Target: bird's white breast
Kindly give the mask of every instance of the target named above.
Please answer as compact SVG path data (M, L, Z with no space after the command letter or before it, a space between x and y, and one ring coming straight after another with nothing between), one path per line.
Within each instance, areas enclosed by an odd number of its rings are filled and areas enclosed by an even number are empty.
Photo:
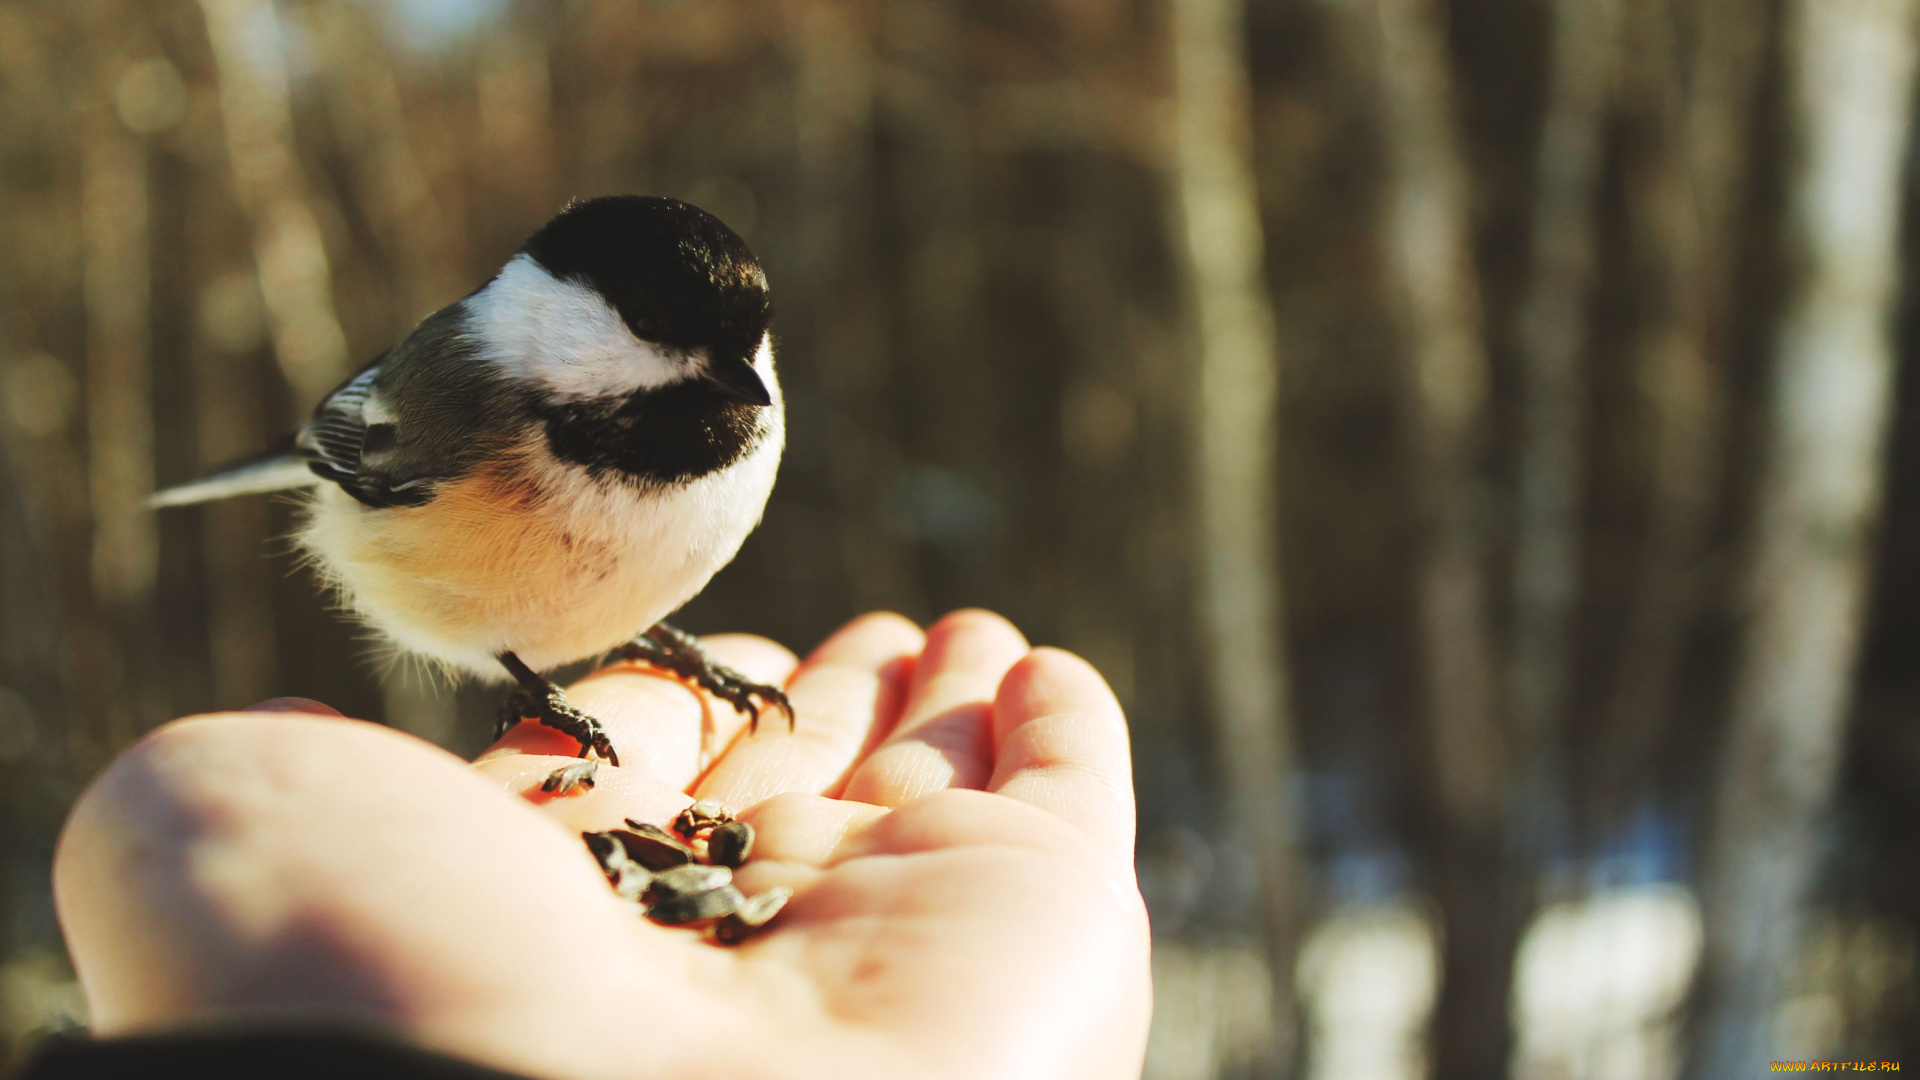
M774 481L784 439L779 398L768 411L769 429L745 457L725 469L681 485L651 488L608 477L594 479L586 469L555 460L537 433L517 452L446 485L423 506L370 509L330 483L320 486L299 540L349 608L402 650L491 679L503 677L497 654L511 650L539 671L604 652L652 625L694 596L734 555L759 519Z

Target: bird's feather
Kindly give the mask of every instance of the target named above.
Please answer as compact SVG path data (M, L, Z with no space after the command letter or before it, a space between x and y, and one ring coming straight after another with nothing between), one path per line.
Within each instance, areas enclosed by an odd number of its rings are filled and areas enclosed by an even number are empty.
M353 485L359 471L367 425L363 410L380 367L377 362L367 366L352 379L329 395L317 410L313 418L296 437L297 452L313 466L317 475L347 486Z
M153 508L189 505L245 495L259 494L314 486L320 482L305 460L296 454L289 443L270 452L234 463L197 480L163 490L150 497L147 504Z

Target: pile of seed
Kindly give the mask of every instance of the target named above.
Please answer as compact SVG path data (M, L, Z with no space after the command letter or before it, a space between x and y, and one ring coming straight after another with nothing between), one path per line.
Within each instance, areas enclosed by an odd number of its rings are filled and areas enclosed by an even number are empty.
M617 894L640 905L644 916L658 924L711 932L714 942L736 945L773 919L791 897L793 890L780 885L748 899L732 882L733 871L751 858L755 830L716 804L705 800L694 803L674 818L671 831L627 818L629 828L583 833L583 839L600 864Z

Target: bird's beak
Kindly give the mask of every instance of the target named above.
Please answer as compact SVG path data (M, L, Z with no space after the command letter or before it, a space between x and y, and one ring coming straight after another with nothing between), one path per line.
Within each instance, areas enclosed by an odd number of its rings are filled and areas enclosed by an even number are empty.
M767 406L772 404L772 396L762 377L748 357L734 356L716 357L710 356L704 366L703 375L730 398L750 405Z

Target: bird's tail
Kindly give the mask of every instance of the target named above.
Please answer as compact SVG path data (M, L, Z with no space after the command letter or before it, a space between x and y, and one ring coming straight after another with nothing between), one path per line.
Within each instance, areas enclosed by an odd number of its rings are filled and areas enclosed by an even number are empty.
M270 451L224 466L199 479L160 491L149 498L147 504L151 509L195 504L244 495L267 493L317 485L319 478L308 467L306 461L295 453L290 438Z

